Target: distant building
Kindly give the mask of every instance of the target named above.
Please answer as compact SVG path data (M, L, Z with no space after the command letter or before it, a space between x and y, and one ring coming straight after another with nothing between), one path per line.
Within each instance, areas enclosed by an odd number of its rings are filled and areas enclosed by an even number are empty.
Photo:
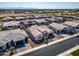
M19 28L19 22L15 21L12 21L8 22L4 22L3 25L3 29L6 30L11 29L15 29Z
M64 19L64 20L69 21L70 21L74 20L74 16L67 15L63 15Z
M47 24L49 23L44 19L34 19L34 20L38 25L42 25Z
M76 16L75 19L79 20L79 16Z
M64 20L69 21L75 20L71 18L64 18Z
M11 17L5 17L5 19L4 17L2 21L4 22L13 21L15 19Z
M59 16L52 17L57 20L54 22L62 22L64 20L62 16L60 17L61 16Z
M54 18L47 18L44 20L46 20L51 23L53 22L57 22L58 20Z
M25 20L26 18L27 17L17 16L19 17L15 17L16 21Z
M36 22L33 20L28 19L20 21L20 24L24 23L26 27L33 26L31 25L36 25Z

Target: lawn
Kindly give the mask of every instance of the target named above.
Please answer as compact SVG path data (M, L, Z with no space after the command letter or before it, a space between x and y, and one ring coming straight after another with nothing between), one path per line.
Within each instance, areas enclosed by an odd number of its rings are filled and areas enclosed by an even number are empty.
M79 56L79 49L77 49L77 50L72 52L71 55L75 56Z

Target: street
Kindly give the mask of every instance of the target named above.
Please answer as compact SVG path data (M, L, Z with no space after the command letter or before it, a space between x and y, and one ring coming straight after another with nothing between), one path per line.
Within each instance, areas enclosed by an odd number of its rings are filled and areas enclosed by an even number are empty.
M55 44L53 44L51 45L40 49L32 52L30 53L25 54L22 56L55 56L73 47L77 44L79 44L79 38L78 40L79 36L78 38L71 38L67 40L62 41Z

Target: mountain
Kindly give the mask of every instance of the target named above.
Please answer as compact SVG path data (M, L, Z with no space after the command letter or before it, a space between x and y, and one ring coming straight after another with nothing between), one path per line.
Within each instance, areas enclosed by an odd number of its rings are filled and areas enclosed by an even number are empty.
M40 8L36 8L28 7L0 7L0 9L38 9Z

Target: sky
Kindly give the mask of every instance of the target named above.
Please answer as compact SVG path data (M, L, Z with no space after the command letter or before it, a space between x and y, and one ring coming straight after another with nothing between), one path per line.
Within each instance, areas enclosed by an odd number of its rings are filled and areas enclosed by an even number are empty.
M46 9L64 9L69 8L67 9L73 8L71 9L75 8L79 8L79 2L0 2L0 8L15 8L19 7L28 8L33 8Z

